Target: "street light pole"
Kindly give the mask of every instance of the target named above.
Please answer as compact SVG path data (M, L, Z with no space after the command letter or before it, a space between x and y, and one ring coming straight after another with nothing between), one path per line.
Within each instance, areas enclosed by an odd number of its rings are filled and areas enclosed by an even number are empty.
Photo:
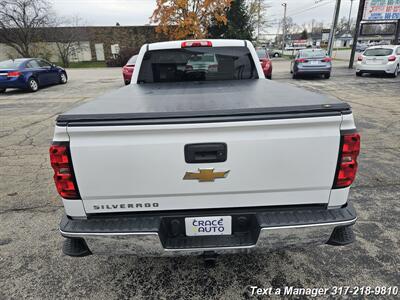
M354 0L349 0L351 1L349 14L348 21L348 30L350 33L351 29L351 23L350 25L351 20L352 8Z
M332 56L332 52L333 48L335 34L337 23L338 21L340 8L341 0L336 0L335 11L334 10L333 20L330 31L328 45L328 56Z
M282 44L282 56L283 56L285 48L286 32L286 23L287 7L287 3L282 3L283 8L284 6L284 10L283 27Z

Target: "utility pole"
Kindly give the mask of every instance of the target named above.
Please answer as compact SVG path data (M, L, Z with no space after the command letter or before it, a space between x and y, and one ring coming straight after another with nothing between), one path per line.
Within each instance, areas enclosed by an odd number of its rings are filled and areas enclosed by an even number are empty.
M393 42L393 45L395 45L399 44L400 34L400 19L398 20L397 21L397 26L394 39L392 42Z
M332 52L333 48L335 33L339 15L341 0L336 0L335 10L333 15L333 19L330 31L328 43L328 56L332 56Z
M351 29L351 23L350 25L351 20L352 8L354 0L349 0L351 1L349 14L348 21L348 30L350 33Z
M257 46L259 46L259 42L260 30L260 26L261 10L261 0L258 0L258 14L257 19L258 17L257 22L257 39L256 44L257 42Z
M349 64L349 68L352 69L353 67L354 60L358 39L360 28L361 21L363 17L364 9L366 0L360 0L359 5L358 13L356 23L356 27L355 29L353 42L351 54Z
M287 7L287 3L282 3L283 8L284 6L284 10L283 27L282 44L282 57L284 54L285 47L286 35L286 29Z

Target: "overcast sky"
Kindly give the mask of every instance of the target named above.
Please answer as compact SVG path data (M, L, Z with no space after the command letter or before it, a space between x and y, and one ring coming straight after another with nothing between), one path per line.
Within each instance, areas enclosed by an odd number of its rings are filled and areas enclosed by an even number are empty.
M98 26L103 25L110 26L115 25L117 21L122 25L143 25L149 23L149 19L155 7L156 0L52 0L56 12L61 15L79 15L85 21L86 25ZM271 6L267 13L268 19L276 23L283 15L283 10L282 3L286 1L288 9L287 12L288 16L292 17L295 23L301 24L309 22L313 19L324 22L327 26L331 22L335 3L335 0L263 0ZM342 0L340 15L347 17L349 13L351 0ZM352 14L355 19L359 0L354 0ZM269 33L276 33L277 26L275 25L267 31Z

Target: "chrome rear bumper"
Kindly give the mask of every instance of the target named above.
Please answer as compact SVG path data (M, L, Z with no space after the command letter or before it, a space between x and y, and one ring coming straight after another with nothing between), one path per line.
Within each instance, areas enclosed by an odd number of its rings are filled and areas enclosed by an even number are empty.
M329 241L335 228L349 226L355 223L357 218L354 210L350 205L345 208L321 211L297 210L281 212L277 211L268 211L264 216L262 211L256 213L259 228L255 229L259 232L254 243L244 243L236 242L215 247L215 240L213 246L208 246L206 242L200 244L187 241L183 244L175 243L175 247L169 247L166 238L160 230L146 231L136 228L135 232L123 231L115 231L109 225L119 221L115 219L103 219L107 226L99 228L100 220L96 220L96 225L91 229L85 224L81 231L76 220L71 220L64 217L60 227L61 234L67 238L80 238L84 239L91 253L105 255L122 255L133 254L141 256L164 256L187 255L200 255L207 251L212 251L216 253L231 253L257 251L265 251L282 248L299 247L324 244ZM309 217L316 222L310 222ZM80 224L86 220L79 220ZM138 220L141 223L147 220ZM325 217L323 221L320 216ZM75 232L71 229L76 228Z

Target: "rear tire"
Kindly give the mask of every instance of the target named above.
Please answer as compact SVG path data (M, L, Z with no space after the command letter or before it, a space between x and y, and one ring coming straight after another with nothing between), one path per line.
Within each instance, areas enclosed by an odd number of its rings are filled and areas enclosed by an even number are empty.
M292 79L298 79L298 75L294 72L292 74Z
M270 76L266 76L267 79L272 80L272 75L268 75Z
M32 77L30 79L29 77L28 84L28 89L30 92L34 92L38 91L39 87L39 85L36 79Z
M125 81L127 80L124 81L125 85L129 85L130 83L130 81Z
M277 58L278 57L280 56L279 53L274 53L273 57Z
M399 72L399 65L398 65L395 70L393 74L391 74L393 78L396 78L398 76Z
M324 74L324 78L327 79L329 79L331 75L329 72L328 74Z
M68 80L66 73L62 72L60 75L60 82L58 83L62 84L66 84Z
M7 92L6 91L6 89L0 89L0 94Z
M362 73L360 72L356 72L356 76L361 77L362 75Z

